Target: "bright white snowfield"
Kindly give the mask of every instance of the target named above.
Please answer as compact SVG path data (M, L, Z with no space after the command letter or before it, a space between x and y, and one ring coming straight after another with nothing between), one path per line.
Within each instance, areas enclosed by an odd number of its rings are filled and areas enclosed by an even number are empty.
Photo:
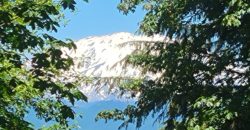
M134 35L130 33L122 32L116 33L110 35L87 37L75 42L76 46L77 46L77 50L73 51L64 50L67 54L73 57L75 65L72 69L68 74L70 74L95 78L104 78L104 79L121 77L124 78L134 78L140 76L140 71L132 66L124 66L124 60L126 60L127 56L134 52L139 47L134 44L140 44L152 42L169 42L168 38L159 35L151 36L151 37L139 35ZM96 88L91 85L86 85L84 82L80 88L83 93L88 97L89 101L93 101L114 99L114 96L107 95L108 86L100 88L99 93L94 92Z

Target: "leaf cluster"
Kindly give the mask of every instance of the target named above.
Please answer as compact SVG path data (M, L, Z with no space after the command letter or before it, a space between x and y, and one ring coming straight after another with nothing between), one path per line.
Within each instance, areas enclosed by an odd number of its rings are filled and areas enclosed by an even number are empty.
M139 89L141 94L131 113L127 113L125 109L118 113L123 115L122 120L125 122L120 126L126 126L130 123L136 123L139 128L142 124L144 119L151 115L161 122L164 129L178 129L182 130L189 129L210 129L219 129L246 130L250 128L249 112L250 104L250 93L249 89L250 73L250 29L250 4L248 0L188 0L122 0L118 8L126 14L130 11L134 12L136 7L141 5L146 6L147 12L143 20L140 24L140 29L141 33L148 35L159 33L168 37L174 41L173 43L155 43L148 47L141 53L137 53L131 56L131 63L153 73L161 73L160 77L154 80L149 80L139 85ZM98 115L105 119L112 119L111 117L104 113ZM115 114L113 119L117 119Z
M71 0L63 0L59 1L47 0L1 0L0 3L0 123L0 129L19 129L21 130L34 129L32 124L24 118L29 112L29 110L34 110L37 117L46 121L46 122L53 121L60 124L61 127L67 128L69 119L75 119L75 114L72 108L75 101L80 100L87 101L87 97L78 90L76 86L76 82L72 82L64 78L62 72L68 70L73 63L72 57L67 56L63 56L62 47L65 47L71 49L76 49L76 47L72 41L61 41L48 34L51 30L56 32L62 19L62 15L61 11L68 8L74 10L75 1Z

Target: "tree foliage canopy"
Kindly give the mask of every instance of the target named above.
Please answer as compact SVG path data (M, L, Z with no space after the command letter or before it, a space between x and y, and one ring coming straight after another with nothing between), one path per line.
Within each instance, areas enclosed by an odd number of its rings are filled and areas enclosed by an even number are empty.
M0 123L0 129L15 130L13 129L24 130L33 129L32 124L24 119L25 115L31 110L35 111L37 117L46 121L46 122L51 121L58 123L55 128L64 129L68 128L68 119L75 119L75 114L71 107L76 100L83 100L87 101L87 99L76 87L75 82L65 79L62 74L63 71L68 70L73 63L73 61L70 57L62 55L61 47L66 47L70 49L76 49L72 41L64 42L53 37L47 32L55 31L55 33L60 25L60 20L62 20L62 11L65 9L75 10L75 0L61 0L57 1L51 0L0 0ZM66 103L68 99L70 103Z
M126 126L130 123L136 123L137 127L141 126L144 119L151 115L156 117L156 121L160 121L163 125L163 129L176 129L180 130L191 129L206 129L208 130L219 129L245 130L250 129L250 83L250 21L250 0L151 0L122 0L118 7L122 11L126 14L130 12L134 12L137 7L142 5L147 12L143 20L140 24L140 31L144 34L150 35L159 33L173 39L174 43L153 43L144 50L131 56L128 61L136 66L143 67L146 71L157 73L161 73L161 77L154 80L143 81L137 88L141 94L135 106L129 106L123 110L117 110L100 112L97 117L106 119L123 120L124 122L121 127Z

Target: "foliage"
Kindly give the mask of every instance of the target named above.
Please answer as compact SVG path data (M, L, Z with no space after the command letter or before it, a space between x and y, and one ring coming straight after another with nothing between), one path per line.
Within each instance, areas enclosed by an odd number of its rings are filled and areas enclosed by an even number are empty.
M154 43L147 47L143 52L135 54L130 58L130 62L136 66L139 66L150 72L157 73L161 73L161 76L155 80L149 80L137 86L141 94L135 106L129 106L124 110L105 111L98 114L97 118L120 120L124 121L121 127L126 126L130 123L136 123L137 127L141 126L144 119L151 115L157 117L156 120L162 122L163 129L179 129L177 130L193 129L197 130L202 129L210 130L219 129L245 130L250 129L250 88L249 83L250 79L250 21L250 0L150 0L122 0L118 8L126 14L135 11L136 7L142 5L147 12L143 20L140 24L140 29L141 33L149 35L159 33L173 39L173 43Z
M62 19L62 11L65 9L75 10L75 1L71 0L62 0L58 1L48 0L0 0L0 123L0 129L13 129L24 130L33 129L31 122L24 119L28 112L33 109L35 112L37 117L46 121L46 122L51 121L58 123L61 128L67 128L69 119L75 119L75 114L72 108L72 106L76 100L83 100L87 101L87 99L76 87L76 82L70 81L63 77L62 72L69 69L73 62L71 58L62 54L61 47L66 47L70 49L75 49L75 46L72 41L65 42L57 39L49 35L47 32L56 31L59 26ZM70 103L66 103L68 99Z

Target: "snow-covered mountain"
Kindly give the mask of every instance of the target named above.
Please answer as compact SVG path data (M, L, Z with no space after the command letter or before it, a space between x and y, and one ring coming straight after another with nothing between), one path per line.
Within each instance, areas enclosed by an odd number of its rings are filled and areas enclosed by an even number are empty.
M67 54L74 58L75 65L70 73L72 73L83 76L92 77L106 78L125 77L136 77L140 76L140 70L137 69L131 66L124 67L124 62L122 62L128 55L132 53L139 47L134 44L142 44L146 42L167 42L170 40L167 38L159 35L151 36L151 37L140 35L135 35L130 33L124 32L119 33L115 33L110 35L98 36L93 36L85 38L75 42L76 46L77 46L77 50L71 51L64 50ZM89 100L103 100L111 97L107 95L107 86L100 89L98 94L95 91L95 87L92 85L86 85L82 84L80 88L84 94L86 94L89 98Z

